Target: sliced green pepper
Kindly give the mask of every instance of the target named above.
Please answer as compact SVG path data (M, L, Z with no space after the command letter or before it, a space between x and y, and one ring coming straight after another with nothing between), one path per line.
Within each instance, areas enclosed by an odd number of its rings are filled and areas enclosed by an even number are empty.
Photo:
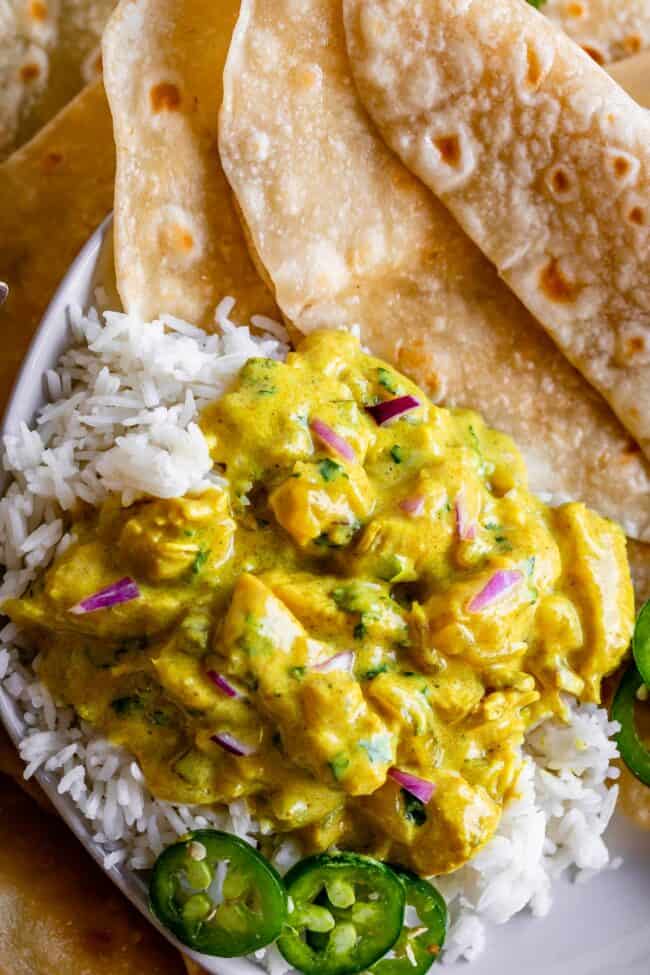
M306 975L352 975L366 969L385 954L398 939L403 925L405 902L405 886L389 867L369 857L350 853L314 855L295 865L284 878L292 904L287 927L278 941L278 947L287 961Z
M207 829L194 831L162 852L154 865L149 892L151 910L158 918L182 943L199 952L225 957L241 956L261 948L276 939L283 927L287 913L286 893L282 880L271 865L247 843L227 833Z
M633 653L638 671L646 685L650 685L650 599L642 607L637 617L634 630L632 642Z
M650 752L638 735L635 722L635 710L638 689L645 684L635 665L631 664L623 677L615 696L612 708L612 718L620 723L621 729L616 737L621 757L632 773L645 785L650 786Z
M391 952L392 957L378 960L371 968L372 975L424 975L438 958L445 939L447 927L447 910L445 901L436 888L427 881L400 867L392 867L406 888L407 922L409 921L408 912L409 907L415 911L419 922L416 926L404 926L400 935Z

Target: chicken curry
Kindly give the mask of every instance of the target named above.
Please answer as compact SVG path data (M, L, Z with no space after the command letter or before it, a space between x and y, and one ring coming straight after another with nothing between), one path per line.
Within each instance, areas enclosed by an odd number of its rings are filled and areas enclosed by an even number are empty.
M254 358L244 366L232 391L204 411L201 422L215 465L214 485L200 496L140 501L124 508L116 498L74 514L74 541L24 598L5 603L4 611L35 638L40 679L78 714L136 755L154 795L178 803L225 803L244 797L267 830L296 833L307 849L352 848L408 865L423 875L449 872L470 858L495 832L505 802L514 794L526 729L548 715L565 715L565 694L598 703L601 679L618 665L631 640L634 606L623 531L577 502L550 509L528 491L524 461L509 437L488 428L474 412L438 408L405 376L364 352L348 333L324 331L306 337L285 362ZM84 598L128 577L135 593L114 605L83 612Z

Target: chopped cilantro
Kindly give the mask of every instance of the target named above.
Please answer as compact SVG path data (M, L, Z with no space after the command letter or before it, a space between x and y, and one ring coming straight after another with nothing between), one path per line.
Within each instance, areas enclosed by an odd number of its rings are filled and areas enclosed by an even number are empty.
M411 794L402 788L401 793L404 804L404 814L406 819L421 827L427 820L427 815L424 803L416 797Z
M382 763L385 764L390 763L393 759L391 747L391 736L385 733L374 734L370 739L363 739L359 741L359 747L363 749L367 754L369 759L372 764Z
M377 371L378 373L378 383L389 392L394 394L397 393L397 387L395 384L395 380L390 371L383 367L379 367Z
M127 716L142 709L143 705L142 700L138 694L117 698L110 702L114 712L120 716Z
M199 549L191 567L191 573L194 575L198 575L201 571L207 560L209 555L209 551L205 549Z
M306 666L294 666L289 669L289 675L293 678L297 680L301 680L304 676L306 672Z
M381 674L388 672L388 665L384 663L374 668L371 668L362 675L363 679L368 680L372 680Z
M170 722L170 717L164 710L156 709L148 715L148 722L157 726L167 726Z
M244 625L245 624L243 633L239 636L236 642L237 646L250 656L255 656L268 654L274 652L274 646L272 640L263 631L261 622L252 612L245 615Z
M390 454L392 458L396 464L401 464L405 457L403 449L400 445L396 444L391 448Z
M339 753L329 763L330 768L335 779L338 781L345 775L350 763L349 759L345 753Z
M324 532L320 534L320 535L313 539L313 544L319 547L324 547L326 548L331 547L333 548L338 546L331 544L328 534Z
M327 457L318 464L321 476L325 482L330 482L334 480L342 473L342 469L341 465Z
M540 9L546 2L546 0L528 0L526 1L536 9Z
M353 632L354 638L358 640L362 640L366 635L367 629L365 623L361 621L355 625Z

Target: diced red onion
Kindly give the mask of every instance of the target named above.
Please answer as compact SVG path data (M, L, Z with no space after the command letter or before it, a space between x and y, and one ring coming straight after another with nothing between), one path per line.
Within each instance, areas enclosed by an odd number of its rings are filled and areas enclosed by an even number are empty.
M410 395L397 397L371 406L366 407L367 412L371 414L379 426L383 425L393 418L398 417L420 406L420 401Z
M125 577L96 592L70 608L69 612L78 615L90 613L134 600L140 597L140 591L135 581L130 577Z
M334 430L322 421L316 418L311 420L310 424L310 428L313 434L323 443L344 459L352 461L356 459L355 452L349 443L335 432Z
M334 671L351 672L354 665L355 654L351 651L343 651L324 661L318 664L314 665L312 669L321 673L328 673Z
M400 509L410 516L413 517L418 517L423 513L425 504L425 498L421 495L416 495L402 500L399 504Z
M211 736L211 740L218 744L226 751L238 757L248 757L256 752L256 747L243 742L228 732L222 732Z
M388 770L388 776L398 783L401 787L414 796L424 804L428 804L432 797L435 790L434 783L394 767Z
M240 698L243 696L224 676L213 670L208 670L206 673L209 679L226 695L231 698Z
M472 540L476 537L477 527L476 523L468 519L463 490L461 489L456 496L454 507L457 533L460 540Z
M516 585L523 579L523 573L518 570L498 570L490 579L480 592L477 593L469 602L467 607L470 612L479 612L491 604Z

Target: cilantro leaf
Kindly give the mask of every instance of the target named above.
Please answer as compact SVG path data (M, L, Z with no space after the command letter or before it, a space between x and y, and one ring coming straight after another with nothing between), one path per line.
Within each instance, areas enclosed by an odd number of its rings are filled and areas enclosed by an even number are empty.
M329 763L330 768L335 779L338 781L345 775L350 763L349 759L345 753L339 753Z
M342 473L342 466L328 457L319 463L319 469L321 476L325 482L330 482L334 480Z
M401 794L404 804L404 812L405 818L418 826L422 826L426 822L427 818L426 808L423 802L402 788Z

